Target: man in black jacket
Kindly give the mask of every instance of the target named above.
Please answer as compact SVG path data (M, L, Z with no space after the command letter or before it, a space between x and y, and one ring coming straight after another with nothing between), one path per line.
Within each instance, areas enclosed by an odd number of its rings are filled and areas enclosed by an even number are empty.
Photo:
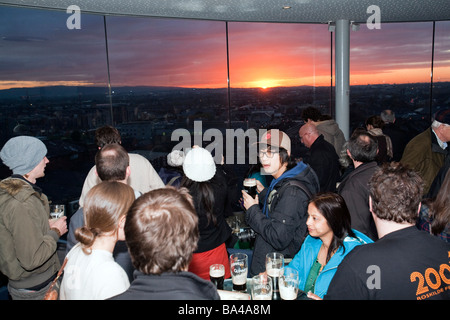
M369 133L362 131L354 132L348 142L347 151L347 155L351 158L355 168L340 184L337 191L345 200L351 216L352 228L364 233L374 241L378 239L376 228L371 214L369 208L369 193L368 182L372 175L378 167L376 162L377 148L377 142Z
M263 168L266 174L272 175L273 179L270 185L266 188L257 180L257 189L260 194L253 198L243 191L242 196L246 210L245 218L248 224L257 234L254 247L252 262L250 269L250 276L266 271L265 258L267 253L276 252L282 253L286 257L293 257L299 250L306 235L307 206L311 195L319 191L319 183L316 175L309 165L302 162L297 163L291 159L291 142L287 134L278 130L269 130L261 139L259 143L259 156Z
M321 193L329 191L332 192L336 191L336 184L340 175L340 166L338 156L332 144L331 144L325 140L323 135L319 133L315 125L307 123L301 127L299 131L299 135L302 143L310 150L309 155L302 160L311 166L319 179Z

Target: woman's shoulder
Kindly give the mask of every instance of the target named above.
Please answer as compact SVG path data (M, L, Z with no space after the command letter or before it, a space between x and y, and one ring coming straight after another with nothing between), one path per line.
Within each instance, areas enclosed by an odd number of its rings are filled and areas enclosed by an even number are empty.
M93 254L94 254L93 258L95 259L95 267L92 268L94 274L95 272L97 276L104 278L110 278L116 276L125 276L126 278L126 273L122 267L117 263L109 252L104 252L94 251Z

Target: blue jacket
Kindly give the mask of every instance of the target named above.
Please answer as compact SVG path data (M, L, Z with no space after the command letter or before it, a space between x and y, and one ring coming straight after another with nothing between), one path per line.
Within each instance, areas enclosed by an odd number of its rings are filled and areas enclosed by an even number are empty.
M345 253L342 246L335 253L324 267L317 277L313 293L322 298L327 293L328 287L339 265L346 255L355 247L364 244L370 243L374 242L370 238L358 231L353 230L357 238L347 236L344 240ZM311 237L309 234L305 240L300 250L292 260L289 266L299 271L299 289L303 290L311 268L316 259L322 243L320 238Z

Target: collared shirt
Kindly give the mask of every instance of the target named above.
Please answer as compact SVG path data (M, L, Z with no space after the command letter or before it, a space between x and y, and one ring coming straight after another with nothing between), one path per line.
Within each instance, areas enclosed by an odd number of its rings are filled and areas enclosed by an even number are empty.
M443 142L445 141L440 140L438 136L434 130L434 129L432 126L432 131L436 137L438 143L440 147L444 150L446 149L448 145L447 142ZM446 125L448 124L444 124L442 125ZM435 122L437 122L436 120Z

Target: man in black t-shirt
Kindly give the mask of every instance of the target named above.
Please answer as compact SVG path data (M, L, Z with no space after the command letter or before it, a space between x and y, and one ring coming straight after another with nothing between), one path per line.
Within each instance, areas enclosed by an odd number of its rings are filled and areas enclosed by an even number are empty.
M396 162L384 165L375 172L369 183L370 191L369 205L374 218L380 240L374 243L356 248L349 253L340 265L329 287L328 293L323 299L343 299L413 300L450 299L450 244L415 227L415 220L418 214L424 184L418 174Z

